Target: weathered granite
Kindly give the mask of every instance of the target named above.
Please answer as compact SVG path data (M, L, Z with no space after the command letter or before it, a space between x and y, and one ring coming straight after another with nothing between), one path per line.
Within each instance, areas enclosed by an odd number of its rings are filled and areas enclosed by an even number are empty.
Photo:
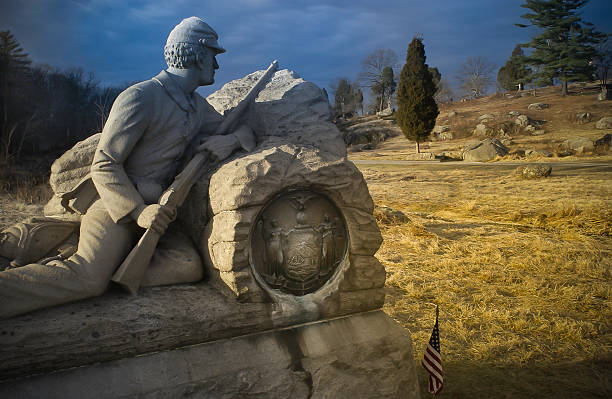
M497 156L505 156L508 152L508 148L501 143L498 139L487 139L468 146L463 150L463 160L468 161L477 162L493 160Z
M410 335L381 311L376 311L281 329L276 329L178 348L168 351L153 352L137 357L125 352L123 359L99 363L90 357L87 366L68 369L57 365L54 373L32 376L0 383L0 396L16 398L135 398L184 397L219 398L223 397L294 398L419 398L419 389ZM85 340L91 340L92 330L82 327L81 331ZM153 327L146 336L156 339L157 331Z

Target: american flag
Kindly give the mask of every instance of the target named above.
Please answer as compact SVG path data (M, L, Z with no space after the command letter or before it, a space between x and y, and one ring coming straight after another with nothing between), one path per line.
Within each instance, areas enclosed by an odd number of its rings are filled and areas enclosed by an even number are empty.
M440 349L440 342L438 322L438 307L436 307L436 321L428 345L427 345L422 363L423 366L429 374L429 392L434 395L438 394L441 390L443 386L443 376Z

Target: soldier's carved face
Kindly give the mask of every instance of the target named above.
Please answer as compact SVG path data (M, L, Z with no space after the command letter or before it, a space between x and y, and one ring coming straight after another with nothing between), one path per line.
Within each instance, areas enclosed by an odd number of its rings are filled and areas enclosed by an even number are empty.
M200 70L200 78L199 85L210 85L214 83L214 78L215 70L220 68L216 60L216 53L212 50L206 47L203 58L198 62L198 66Z

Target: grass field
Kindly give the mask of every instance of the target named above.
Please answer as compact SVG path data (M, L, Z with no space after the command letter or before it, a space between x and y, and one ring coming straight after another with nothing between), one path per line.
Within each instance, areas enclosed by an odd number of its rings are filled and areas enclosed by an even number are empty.
M429 164L425 166L361 166L376 205L386 205L405 214L411 220L402 224L376 212L385 242L376 255L387 269L387 297L384 310L411 332L415 348L415 361L419 362L434 323L434 303L440 305L440 332L446 385L439 397L486 398L554 397L559 398L612 397L612 239L612 166L588 169L562 168L544 180L521 180L508 165L471 167ZM422 396L428 398L426 372L419 366Z
M390 165L360 166L377 207L377 218L385 241L376 255L387 269L385 312L410 331L414 342L415 360L418 364L433 327L436 303L440 306L440 330L445 382L440 398L612 398L612 151L607 153L576 157L528 159L522 161L554 161L564 165L555 165L551 176L541 180L524 180L514 173L513 158L499 159L488 165L471 165L436 163L404 166ZM492 113L502 121L510 109L525 112L531 119L546 120L544 136L521 135L512 138L514 148L539 148L553 150L555 145L570 137L598 138L608 132L594 129L595 121L602 116L612 116L612 102L597 103L594 95L561 97L551 88L533 97L510 99L488 98L441 108L441 114L456 110L459 116L449 123L472 130L481 114ZM0 228L42 212L42 205L51 195L44 173L33 176L31 172L0 180ZM414 144L399 136L379 145L375 150L352 154L350 159L405 159L406 154L414 151ZM465 137L447 142L426 143L420 148L430 152L457 151L474 137ZM403 212L410 221L391 220L379 210L384 205ZM572 122L572 115L586 111L593 113L593 122L581 125ZM552 106L544 111L526 111L530 102L546 102ZM428 398L426 372L418 366L423 398ZM578 166L589 162L600 162L600 167Z

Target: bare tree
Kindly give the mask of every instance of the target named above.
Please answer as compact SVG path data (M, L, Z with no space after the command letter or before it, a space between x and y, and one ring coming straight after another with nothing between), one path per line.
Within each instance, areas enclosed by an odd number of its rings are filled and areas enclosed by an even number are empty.
M391 95L394 90L396 84L393 77L393 70L398 68L398 55L392 50L379 48L368 55L362 62L362 69L358 76L358 80L362 87L369 87L372 91L374 97L380 99L380 105L378 110L382 110L384 104L384 100ZM390 89L389 80L389 76L391 76L393 90ZM387 68L387 72L385 74L385 68ZM389 74L389 68L391 69L391 73Z
M437 84L437 88L436 93L434 97L437 103L445 103L453 100L453 91L447 79L442 77Z
M477 57L469 57L459 68L456 78L460 84L460 88L468 95L473 98L477 98L484 95L491 84L492 80L491 75L494 69L494 65L484 57L479 56Z
M612 34L608 34L605 38L600 41L597 46L598 55L594 58L593 62L596 67L596 72L597 78L600 82L601 89L603 90L606 85L611 72L612 72Z

